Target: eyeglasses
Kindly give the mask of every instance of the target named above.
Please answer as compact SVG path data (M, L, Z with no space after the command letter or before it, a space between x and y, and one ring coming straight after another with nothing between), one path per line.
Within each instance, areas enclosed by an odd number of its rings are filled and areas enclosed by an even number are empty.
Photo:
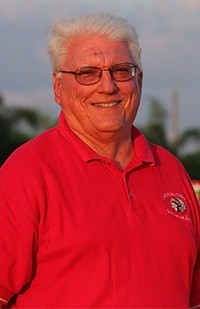
M62 73L72 74L74 75L76 80L79 84L86 85L91 85L95 84L99 82L102 76L102 71L104 71L108 70L112 78L116 81L120 82L124 82L130 80L135 76L136 70L138 67L137 65L130 63L119 63L121 64L116 64L109 68L101 69L97 67L91 66L87 66L78 68L76 71L68 71L64 70L58 71Z

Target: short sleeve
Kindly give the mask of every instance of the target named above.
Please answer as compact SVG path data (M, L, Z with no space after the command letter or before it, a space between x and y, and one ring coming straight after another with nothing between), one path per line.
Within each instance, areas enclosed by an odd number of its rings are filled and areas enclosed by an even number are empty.
M7 170L6 168L0 168L0 184L1 182L0 191L0 303L4 304L14 295L18 293L22 288L25 285L30 281L33 273L34 263L34 257L37 245L37 227L38 221L36 211L32 211L31 200L33 200L28 191L25 190L25 183L27 187L31 187L29 182L25 179L23 179L23 173L11 167Z
M190 307L193 307L200 306L200 251L197 258L196 264L194 269L193 278L191 289L190 300Z

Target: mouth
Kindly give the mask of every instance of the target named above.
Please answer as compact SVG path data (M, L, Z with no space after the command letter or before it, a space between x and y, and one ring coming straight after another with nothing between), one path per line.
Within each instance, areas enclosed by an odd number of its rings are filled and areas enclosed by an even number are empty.
M99 107L112 107L117 105L122 101L115 101L113 102L103 102L99 103L101 102L97 103L92 103L91 105Z

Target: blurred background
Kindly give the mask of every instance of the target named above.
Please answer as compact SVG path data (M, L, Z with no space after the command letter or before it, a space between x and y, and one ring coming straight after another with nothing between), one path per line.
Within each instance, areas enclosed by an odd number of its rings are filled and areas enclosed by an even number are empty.
M55 19L64 17L71 18L83 14L100 11L119 15L129 20L136 27L142 49L142 59L144 74L143 94L140 110L135 123L144 133L148 139L167 148L181 159L192 179L200 180L200 67L199 62L200 40L200 0L195 0L58 0L0 0L0 70L1 74L0 85L0 166L14 149L37 134L55 124L59 113L59 108L54 101L52 86L52 74L50 62L47 54L46 41L50 27Z

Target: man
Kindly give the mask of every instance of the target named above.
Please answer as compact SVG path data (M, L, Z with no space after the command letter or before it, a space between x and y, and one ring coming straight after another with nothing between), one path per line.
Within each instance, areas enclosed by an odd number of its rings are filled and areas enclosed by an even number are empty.
M139 44L134 28L123 19L105 14L98 14L78 18L74 20L57 22L53 28L49 42L49 50L53 67L53 83L56 101L61 107L61 113L58 125L19 148L7 161L2 168L0 174L1 235L0 252L1 275L0 280L0 296L2 304L8 303L16 308L184 308L200 306L199 209L189 178L179 161L162 148L147 142L144 137L132 124L136 116L140 102L142 85L142 73Z

